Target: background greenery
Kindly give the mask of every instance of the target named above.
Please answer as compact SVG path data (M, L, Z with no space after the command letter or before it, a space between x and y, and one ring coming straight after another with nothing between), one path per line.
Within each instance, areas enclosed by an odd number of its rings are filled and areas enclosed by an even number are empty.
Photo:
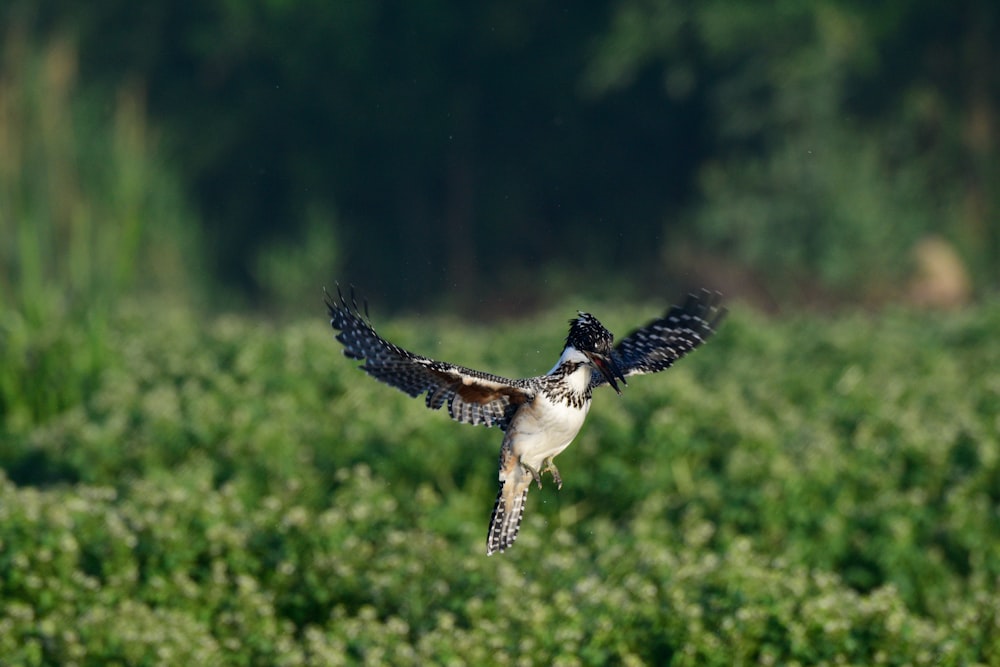
M482 312L518 310L515 295L526 288L541 299L611 283L653 297L648 285L718 282L773 307L793 302L891 301L905 294L915 245L930 234L955 247L977 290L995 291L1000 279L1000 234L997 223L998 127L1000 12L990 0L942 3L907 0L880 3L593 0L588 2L450 1L334 3L299 0L232 2L9 0L0 9L0 32L8 70L23 71L21 51L61 53L64 75L91 104L88 127L134 122L116 115L123 94L154 125L156 139L141 151L158 164L166 163L209 246L203 266L227 288L226 298L288 300L274 292L273 248L309 246L315 268L350 277L389 304L448 304Z
M70 2L12 0L0 11L0 664L208 664L1000 664L1000 501L996 188L996 11L992 4L647 2L542 3ZM382 333L417 351L515 376L549 369L570 315L586 307L619 334L659 312L689 284L722 287L734 309L719 338L665 376L636 379L622 399L601 392L582 435L559 463L567 485L533 492L522 536L511 553L485 558L483 541L494 489L500 432L461 426L358 374L330 338L319 290L339 278L365 287Z
M770 321L738 307L718 337L666 375L634 379L622 398L600 391L582 434L560 460L565 486L532 491L521 537L511 552L485 557L485 531L493 499L500 431L463 426L362 375L340 353L321 317L275 328L255 318L228 316L196 321L188 310L140 307L111 318L106 343L118 352L82 401L36 427L18 426L18 405L8 413L0 454L0 649L5 664L678 664L1000 664L1000 462L997 418L1000 309L994 306L944 318L909 313ZM380 322L387 336L423 351L511 374L542 372L555 354L568 305L531 321L490 330L449 320ZM658 307L594 306L615 330L654 314Z

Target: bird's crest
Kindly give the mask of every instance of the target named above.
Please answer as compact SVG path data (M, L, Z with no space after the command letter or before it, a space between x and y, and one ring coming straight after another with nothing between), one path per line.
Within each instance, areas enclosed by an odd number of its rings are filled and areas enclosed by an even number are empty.
M610 350L614 339L613 334L604 327L597 318L588 313L578 311L578 317L570 320L570 329L566 341L566 346L571 346L582 352L596 352L605 353Z

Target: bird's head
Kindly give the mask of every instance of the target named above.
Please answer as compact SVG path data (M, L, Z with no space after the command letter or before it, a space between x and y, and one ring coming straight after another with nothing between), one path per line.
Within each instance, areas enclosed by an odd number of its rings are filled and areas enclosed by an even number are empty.
M570 327L565 346L575 348L587 358L593 367L598 370L618 394L622 393L615 379L621 379L622 384L627 384L624 376L614 359L613 352L613 334L609 331L592 315L588 313L579 312L578 317L570 321Z

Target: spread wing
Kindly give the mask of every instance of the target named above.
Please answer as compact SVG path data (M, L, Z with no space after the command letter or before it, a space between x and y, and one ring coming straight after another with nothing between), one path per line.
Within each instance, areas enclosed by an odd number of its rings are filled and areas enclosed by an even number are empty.
M721 294L703 289L699 294L690 294L682 305L675 305L663 316L628 334L615 347L613 353L616 362L625 376L653 373L667 369L676 361L706 341L718 328L726 314L726 309L719 306ZM607 382L601 373L593 373L591 387L597 387Z
M375 378L401 390L413 397L426 393L426 406L437 410L447 403L450 416L458 422L506 428L516 408L533 398L533 393L523 380L513 380L416 355L387 341L376 333L367 318L367 305L363 317L352 294L350 303L338 289L338 299L334 299L327 293L325 298L333 328L339 331L335 338L343 344L345 357L364 361L360 368Z

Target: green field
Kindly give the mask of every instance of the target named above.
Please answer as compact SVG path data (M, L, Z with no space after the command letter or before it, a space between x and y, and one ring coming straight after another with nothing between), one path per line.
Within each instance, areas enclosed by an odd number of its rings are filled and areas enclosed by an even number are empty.
M736 304L718 337L664 375L634 378L621 398L602 388L578 440L558 460L565 486L532 490L519 542L507 553L485 557L486 529L495 492L500 431L458 424L355 370L333 340L318 297L316 317L285 325L243 316L198 317L190 311L137 306L121 311L95 332L69 321L33 331L13 313L0 314L2 422L0 459L0 661L3 665L608 664L638 665L841 664L939 665L1000 664L1000 306L992 304L961 312L812 315L769 320ZM415 351L511 376L545 373L558 354L567 319L584 306L619 334L657 314L663 304L632 306L568 303L531 319L488 326L441 319L375 320L383 335Z

